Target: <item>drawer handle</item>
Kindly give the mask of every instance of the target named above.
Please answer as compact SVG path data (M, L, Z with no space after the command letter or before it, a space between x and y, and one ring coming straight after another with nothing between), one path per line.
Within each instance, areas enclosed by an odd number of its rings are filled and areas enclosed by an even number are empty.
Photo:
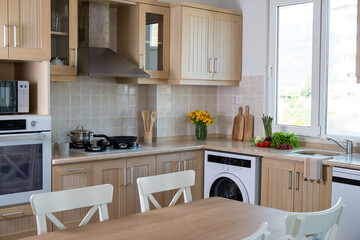
M186 171L186 161L185 159L183 165L184 163L184 171Z
M132 166L130 170L130 176L131 174L130 178L131 176L130 182L131 186L133 183L134 173L134 169Z
M291 187L292 183L292 171L288 171L288 189L292 189L292 185Z
M181 170L181 162L179 161L177 162L178 166L178 172L182 171Z
M4 214L1 214L2 217L12 216L13 215L24 214L24 212L23 211L20 211L16 212Z
M16 29L17 29L15 25L13 26L14 36L14 48L18 47L17 46L17 41L16 37L17 37Z
M76 171L85 170L85 168L84 167L80 167L78 168L66 169L65 171L69 172Z
M78 53L78 49L76 47L74 50L74 66L76 67L77 66L78 56L77 57Z
M295 190L299 190L299 185L298 187L299 183L299 178L300 174L301 173L297 172L295 174Z
M127 178L126 174L127 170L125 167L123 170L123 186L126 186L127 185L127 181L125 180L127 180L126 176Z

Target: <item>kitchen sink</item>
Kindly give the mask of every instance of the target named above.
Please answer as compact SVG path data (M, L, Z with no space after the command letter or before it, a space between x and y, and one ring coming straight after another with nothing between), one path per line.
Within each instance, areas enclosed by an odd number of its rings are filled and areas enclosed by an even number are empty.
M343 154L342 152L330 151L326 150L312 149L304 149L300 150L296 150L292 152L294 153L303 155L314 156L337 156Z

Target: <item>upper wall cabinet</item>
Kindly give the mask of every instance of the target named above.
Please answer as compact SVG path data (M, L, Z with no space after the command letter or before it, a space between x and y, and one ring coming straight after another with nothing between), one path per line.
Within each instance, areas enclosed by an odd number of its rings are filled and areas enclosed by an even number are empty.
M78 37L78 0L51 0L51 53L50 80L53 81L75 81L77 73L77 59Z
M169 4L158 2L148 2L144 3L141 1L130 5L117 5L117 27L118 31L117 40L117 49L118 53L126 58L150 75L150 79L145 78L127 79L118 79L118 83L129 83L148 84L167 83L169 76L169 58L170 36L170 11Z
M0 53L0 59L25 60L50 60L50 0L0 0L0 23L2 35L0 39L1 48Z
M170 34L171 38L170 45L170 76L169 83L173 84L206 85L238 85L241 78L242 32L242 15L241 13L223 9L209 7L192 3L180 2L171 5L171 21Z

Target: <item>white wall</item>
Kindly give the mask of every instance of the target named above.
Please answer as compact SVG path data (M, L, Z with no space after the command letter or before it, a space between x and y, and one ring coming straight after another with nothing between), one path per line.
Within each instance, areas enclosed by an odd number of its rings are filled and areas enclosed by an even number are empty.
M265 0L187 0L190 2L229 9L243 12L243 76L264 76L266 71L267 51L267 1ZM171 3L179 0L161 0L165 2Z

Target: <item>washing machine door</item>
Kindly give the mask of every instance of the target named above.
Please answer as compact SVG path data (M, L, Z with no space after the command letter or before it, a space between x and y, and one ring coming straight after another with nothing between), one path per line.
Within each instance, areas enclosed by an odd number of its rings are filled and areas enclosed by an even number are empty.
M220 173L214 177L209 185L211 189L208 189L209 197L214 197L214 196L226 198L244 202L249 203L249 196L245 186L241 180L237 177L234 175L230 173Z

